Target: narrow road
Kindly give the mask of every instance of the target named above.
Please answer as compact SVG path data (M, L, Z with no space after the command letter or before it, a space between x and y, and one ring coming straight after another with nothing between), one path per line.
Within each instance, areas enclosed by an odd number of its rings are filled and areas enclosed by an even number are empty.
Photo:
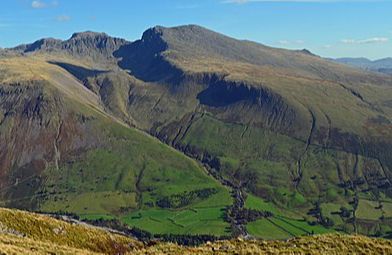
M82 226L89 228L95 229L102 230L106 232L112 233L134 238L134 239L138 239L136 237L128 233L123 232L118 230L106 227L98 226L87 223L86 222L75 219L69 216L63 215L46 214L42 214L53 218L56 219L69 223Z

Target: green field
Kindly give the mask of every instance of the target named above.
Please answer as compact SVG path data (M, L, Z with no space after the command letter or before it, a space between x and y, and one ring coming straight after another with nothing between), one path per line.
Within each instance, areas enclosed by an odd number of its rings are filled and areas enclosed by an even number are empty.
M321 234L335 231L331 230L319 225L311 225L306 221L299 217L300 214L287 210L279 208L271 202L267 202L253 195L248 194L245 204L246 208L264 211L268 211L272 212L274 216L270 218L258 220L247 224L247 229L251 235L265 239L286 239L292 237L313 234Z
M253 195L249 193L248 195L247 193L247 198L245 202L245 208L253 209L263 211L267 211L271 212L275 215L281 215L282 213L283 212L279 209L278 209L276 205L271 202L268 202Z
M383 216L388 217L392 217L392 203L390 202L385 202L381 203L383 204L383 210L385 213L385 215Z
M223 221L223 207L211 207L209 208L197 208L199 209L192 208L178 211L174 211L158 209L145 210L133 213L122 218L122 221L127 224L143 229L155 234L166 234L170 233L175 234L208 234L220 236L230 235L229 225Z
M357 212L357 216L359 219L363 219L378 220L382 215L382 210L380 209L376 209L377 205L378 207L378 202L374 201L364 200L365 199L360 199L359 202L359 204ZM390 208L385 208L388 209Z
M132 226L136 226L154 233L210 234L225 235L229 224L224 222L222 215L224 208L233 202L228 189L209 176L199 164L180 153L152 138L138 131L125 128L118 125L105 126L108 144L105 148L93 149L78 156L78 160L70 161L63 165L59 169L49 168L45 171L46 180L44 188L39 191L45 195L51 193L40 204L40 210L50 212L66 212L78 214L87 219L109 218L117 218ZM203 198L193 197L180 208L160 208L156 202L165 197L176 196L203 189L211 189L215 192Z
M324 215L331 218L335 223L335 225L339 225L337 226L344 224L343 220L342 219L339 215L335 214L332 213L337 212L339 212L341 207L350 208L348 204L327 203L324 203L320 205Z
M248 224L247 227L248 232L253 236L260 238L269 240L278 239L287 239L294 236L289 234L289 233L273 224L272 222L267 219L262 219Z
M152 233L161 234L169 233L180 234L210 234L220 236L229 235L230 233L229 224L223 221L224 208L232 203L232 199L227 190L223 189L221 191L207 199L191 205L188 208L173 210L150 208L145 208L141 210L133 212L121 218L124 223L146 230Z

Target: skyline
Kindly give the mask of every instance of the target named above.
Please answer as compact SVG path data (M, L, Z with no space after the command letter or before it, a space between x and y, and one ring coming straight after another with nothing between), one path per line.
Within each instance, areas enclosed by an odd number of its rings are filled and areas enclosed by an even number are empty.
M107 2L99 2L91 0L76 1L70 0L5 0L0 11L0 47L6 48L26 43L31 43L42 38L50 37L66 40L75 32L88 31L104 32L112 36L123 38L132 41L139 39L145 30L156 25L160 25L169 27L190 24L196 24L238 39L246 39L274 47L292 49L307 49L323 57L366 57L373 60L392 56L392 18L388 10L392 10L392 0L373 1L359 0L290 0L208 0L199 1L191 0L162 0L136 1L114 0Z

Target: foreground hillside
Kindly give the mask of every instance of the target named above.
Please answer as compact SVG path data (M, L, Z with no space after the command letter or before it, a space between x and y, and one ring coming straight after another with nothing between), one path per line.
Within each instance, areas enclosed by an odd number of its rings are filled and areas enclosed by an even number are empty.
M272 254L280 253L287 254L291 253L304 254L342 254L346 253L359 254L390 254L392 250L392 242L384 239L373 239L361 236L329 235L311 236L293 239L286 241L245 241L241 239L214 242L195 247L186 247L168 243L152 242L147 245L133 239L116 234L112 234L104 230L85 225L77 225L68 223L45 216L14 210L0 209L0 250L2 254L212 254L244 254L248 253L255 254Z
M286 241L246 241L242 240L222 241L208 244L193 248L162 243L152 247L142 250L141 254L228 254L390 254L392 251L392 242L387 240L373 239L361 236L324 235L318 236L297 238Z
M123 253L142 248L142 244L135 240L116 234L112 234L103 230L83 225L76 225L57 220L50 217L16 210L0 209L0 252L3 254L67 254L94 254L98 253L111 254Z

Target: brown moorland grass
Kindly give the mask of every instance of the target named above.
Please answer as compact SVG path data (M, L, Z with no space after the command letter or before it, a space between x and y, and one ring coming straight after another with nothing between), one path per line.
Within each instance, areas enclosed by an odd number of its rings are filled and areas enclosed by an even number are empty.
M208 243L199 247L185 247L172 244L161 243L144 249L134 254L392 254L392 241L383 239L374 239L362 236L354 236L334 234L327 234L329 235L310 236L297 238L286 241L271 241L249 240L244 240L240 239L228 241L220 241L213 243Z
M76 254L80 255L101 254L90 251L86 249L79 249L66 245L59 245L51 242L39 241L29 238L23 238L4 234L0 234L0 254L29 254L33 255L46 254L50 254L69 255Z
M147 245L128 237L110 233L105 230L85 225L72 224L43 215L8 209L0 209L0 254L392 254L392 240L371 238L358 235L352 235L332 234L301 237L283 241L246 240L240 239L212 242L196 247L189 247L163 242L153 242Z
M114 254L127 252L141 247L141 243L137 241L124 236L110 233L101 229L96 228L83 225L77 225L54 219L48 216L25 212L17 210L5 209L0 209L0 219L1 251L10 245L24 249L30 246L39 249L46 247L60 247L61 250L65 250L61 247L69 247L78 250L85 250L91 253L98 252L96 253ZM21 254L19 253L8 253L11 254Z

